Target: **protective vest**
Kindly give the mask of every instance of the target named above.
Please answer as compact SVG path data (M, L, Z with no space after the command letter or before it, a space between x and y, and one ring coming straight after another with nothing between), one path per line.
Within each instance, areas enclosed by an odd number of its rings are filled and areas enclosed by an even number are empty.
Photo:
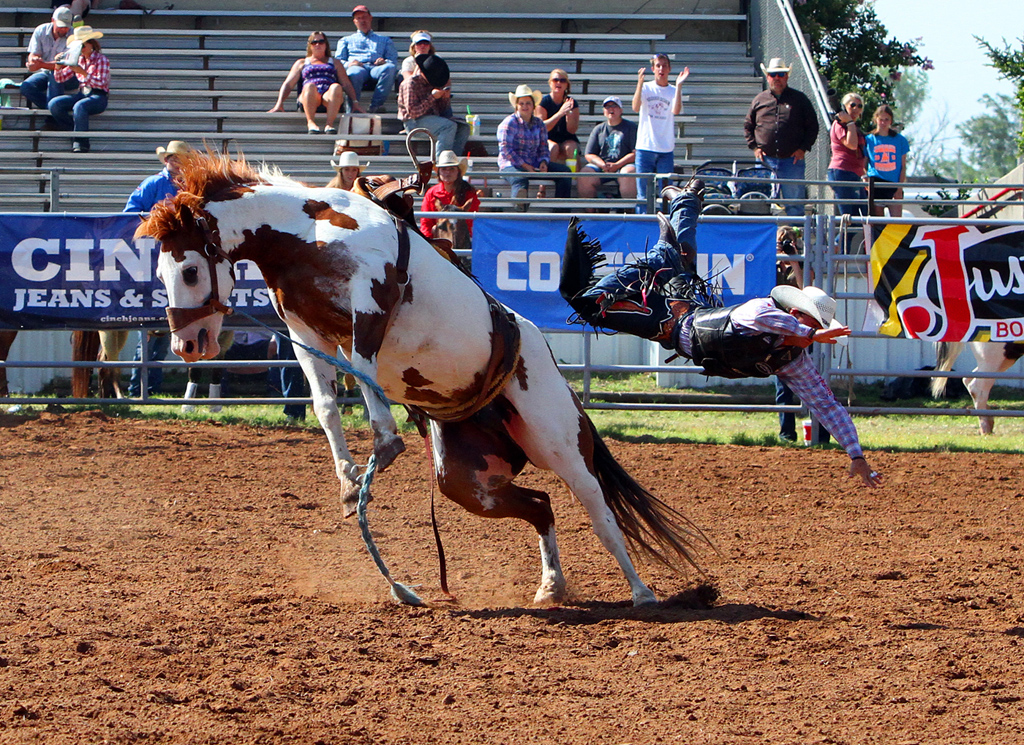
M803 353L803 348L792 346L773 347L779 338L776 334L765 334L743 335L732 324L732 314L739 305L722 308L699 308L693 312L693 320L690 332L691 357L695 364L702 366L707 375L729 378L768 377Z

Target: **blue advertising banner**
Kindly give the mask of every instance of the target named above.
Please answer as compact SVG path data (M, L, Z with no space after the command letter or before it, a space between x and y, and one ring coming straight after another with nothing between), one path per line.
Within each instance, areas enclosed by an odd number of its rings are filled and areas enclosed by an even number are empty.
M132 238L140 218L134 214L94 215L32 214L28 215L4 215L0 222L0 328L29 329L145 327L166 328L166 294L155 274L158 250L156 241L146 238L136 241ZM276 319L264 281L256 266L247 261L236 264L237 280L231 303L269 323Z
M568 219L517 221L481 217L474 219L472 268L483 287L497 299L546 330L565 330L570 309L558 292ZM722 286L724 303L729 305L768 295L775 282L776 228L774 224L716 224L699 224L697 230L699 272ZM658 225L653 222L583 221L583 229L590 238L600 240L608 262L599 272L611 271L642 257L647 247L658 241Z

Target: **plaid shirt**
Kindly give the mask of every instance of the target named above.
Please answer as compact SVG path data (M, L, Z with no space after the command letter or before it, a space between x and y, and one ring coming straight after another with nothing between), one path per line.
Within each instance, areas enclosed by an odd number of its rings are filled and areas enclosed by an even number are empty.
M809 355L805 353L778 370L776 376L785 382L852 458L863 454L855 426L848 412L839 402L813 363ZM749 301L740 306L732 315L733 325L756 332L779 335L779 345L783 336L808 336L812 328L801 323L792 315L778 308L771 299L764 298Z
M528 124L524 122L518 113L513 113L504 119L499 126L497 136L499 147L498 163L499 169L512 167L522 171L525 164L536 168L550 160L550 152L548 146L548 133L543 121L534 115Z
M94 51L87 61L83 55L78 61L78 66L84 68L86 73L84 76L76 72L69 66L63 66L55 71L54 78L59 82L66 82L74 74L82 86L109 92L110 88L110 67L108 58L101 53Z
M440 99L435 99L431 94L432 88L426 78L421 75L416 75L400 83L397 101L399 117L404 121L417 119L427 115L440 115Z

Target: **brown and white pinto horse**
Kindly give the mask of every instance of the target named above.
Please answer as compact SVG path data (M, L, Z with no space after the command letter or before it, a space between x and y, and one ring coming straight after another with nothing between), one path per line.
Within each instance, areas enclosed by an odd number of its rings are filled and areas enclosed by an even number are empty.
M978 364L972 372L1005 372L1019 359L1024 355L1024 342L970 342L970 347ZM974 409L986 409L992 388L996 381L992 378L965 378L964 383L972 398ZM937 361L935 370L940 371L950 371L963 349L964 343L938 342L936 346ZM947 377L937 377L932 379L931 391L934 398L940 399L945 397ZM981 434L991 434L994 427L994 416L978 416Z
M487 517L517 517L531 523L538 532L543 573L534 601L547 604L562 601L566 592L548 494L513 483L527 463L556 472L587 509L596 535L617 561L630 586L634 605L657 601L633 567L623 532L632 546L669 565L695 561L694 546L705 538L686 518L647 492L615 461L559 371L540 331L519 316L519 355L495 356L508 313L420 236L404 229L388 212L363 196L342 190L308 187L279 175L209 153L185 157L180 193L156 206L136 232L162 241L157 273L168 292L174 351L188 363L216 356L218 334L233 285L233 263L252 260L262 272L277 311L296 340L332 356L340 346L354 368L379 383L390 398L427 415L434 467L441 493L475 514ZM336 401L337 369L297 346L295 351L311 386L314 409L331 445L344 503L351 508L359 487L359 471L346 445ZM389 406L364 390L378 468L385 468L404 448ZM506 375L493 374L511 359Z

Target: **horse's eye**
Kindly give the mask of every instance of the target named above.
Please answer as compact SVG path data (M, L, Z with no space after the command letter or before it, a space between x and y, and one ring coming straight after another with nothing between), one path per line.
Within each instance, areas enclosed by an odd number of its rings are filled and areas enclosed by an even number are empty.
M191 286L195 286L198 281L198 268L194 266L189 266L182 273L183 279L186 285Z

